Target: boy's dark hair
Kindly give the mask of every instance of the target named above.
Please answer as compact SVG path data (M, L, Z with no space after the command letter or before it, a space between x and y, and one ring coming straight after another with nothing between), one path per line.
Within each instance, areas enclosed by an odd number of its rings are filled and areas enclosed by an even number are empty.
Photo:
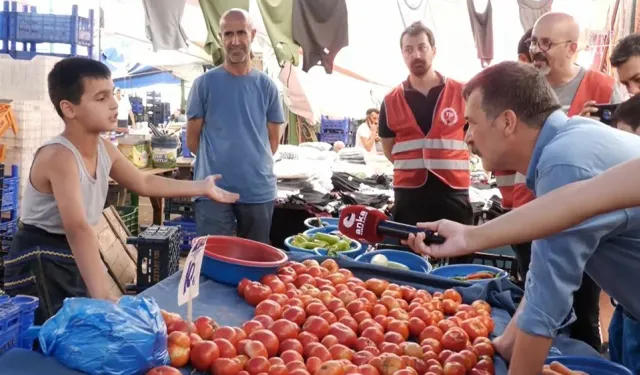
M405 28L400 37L400 47L403 48L403 43L402 43L404 36L408 35L411 36L417 36L423 33L426 34L430 44L432 48L435 47L435 38L433 32L420 21L417 21Z
M102 62L82 57L70 57L62 60L55 64L48 76L48 87L50 99L60 117L64 118L60 105L61 101L66 100L74 104L79 104L84 91L84 78L103 79L111 79L111 73L108 67Z
M612 66L617 68L627 62L631 57L636 56L640 56L640 34L631 34L621 39L619 43L614 48L610 57L610 62Z
M532 32L533 28L529 28L523 35L519 41L518 45L518 49L517 51L518 55L523 54L527 56L531 55L530 54L529 43L528 43L530 38L531 40Z
M504 111L509 110L513 111L523 123L533 128L541 128L549 115L556 110L561 108L558 98L542 73L531 64L511 61L505 61L484 69L470 80L463 88L463 97L467 100L474 91L479 90L482 94L482 101L481 105L488 118L494 118Z
M379 114L379 110L376 108L371 108L366 111L366 116L370 116L373 113Z
M629 99L624 102L620 104L614 113L611 120L612 125L615 126L620 122L624 123L630 126L634 132L640 127L640 95L635 95Z
M184 115L186 112L185 108L180 108L179 113L180 111L180 114Z

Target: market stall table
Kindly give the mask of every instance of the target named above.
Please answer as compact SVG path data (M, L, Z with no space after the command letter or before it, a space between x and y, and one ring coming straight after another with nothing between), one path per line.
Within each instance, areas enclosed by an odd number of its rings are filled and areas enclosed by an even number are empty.
M469 284L428 275L388 269L383 272L377 267L354 261L338 259L341 267L349 268L358 277L365 279L373 277L383 277L398 284L427 289L432 292L453 287L460 292L465 302L481 299L488 301L493 306L492 317L495 322L494 334L499 334L503 332L516 308L514 301L522 297L522 291L506 280L501 281L495 280L488 283L469 286ZM246 303L237 293L236 288L220 284L201 276L199 297L193 302L193 316L211 316L221 325L240 326L246 321L252 318L254 308ZM15 349L0 357L0 366L3 375L33 374L74 375L79 373L65 368L53 359L45 357L38 353ZM186 306L177 307L177 289L181 274L176 274L143 292L142 296L153 297L160 307L168 311L186 315ZM590 356L598 356L597 352L584 343L560 335L552 345L564 355ZM506 363L496 356L495 361L497 375L503 375L507 373ZM189 370L183 369L183 374L192 374Z
M126 198L128 192L126 188L120 185L114 180L110 178L109 181L109 196L107 201L107 205L124 206ZM149 197L153 210L153 224L162 225L164 205L164 198L156 197ZM148 168L140 169L140 171L147 175L157 175L172 178L173 174L178 168ZM138 207L139 203L139 196L131 191L131 206Z

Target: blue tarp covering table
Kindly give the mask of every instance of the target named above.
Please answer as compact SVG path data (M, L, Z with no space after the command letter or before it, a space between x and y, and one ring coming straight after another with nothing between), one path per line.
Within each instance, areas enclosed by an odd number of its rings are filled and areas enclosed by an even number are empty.
M515 304L522 296L522 291L506 280L474 285L413 272L407 272L382 268L363 263L339 259L340 266L348 268L358 277L365 279L376 277L383 278L402 285L410 285L433 292L452 287L460 292L465 303L470 303L474 300L481 299L488 301L493 307L492 316L495 322L494 334L499 334L503 332L516 308ZM253 317L253 308L237 295L236 288L220 284L201 276L200 283L200 294L193 304L194 317L203 315L212 317L222 325L240 326ZM74 375L79 373L65 368L54 360L33 352L15 349L0 357L0 367L2 375L32 374ZM177 307L177 288L181 274L176 274L141 294L154 298L163 309L186 316L186 306ZM597 356L598 354L588 345L561 335L554 342L553 346L564 355ZM504 361L496 357L496 375L506 375L507 369ZM186 369L183 374L190 374Z

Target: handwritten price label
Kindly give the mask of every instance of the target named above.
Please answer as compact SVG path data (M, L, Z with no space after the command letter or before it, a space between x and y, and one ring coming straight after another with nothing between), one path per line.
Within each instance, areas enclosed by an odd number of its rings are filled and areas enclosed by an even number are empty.
M178 305L180 306L193 299L199 295L199 281L202 262L206 240L195 241L186 259L178 290Z

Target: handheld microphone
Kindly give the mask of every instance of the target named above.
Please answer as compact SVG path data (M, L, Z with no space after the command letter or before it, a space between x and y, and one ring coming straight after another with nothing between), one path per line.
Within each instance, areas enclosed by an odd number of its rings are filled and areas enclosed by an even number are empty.
M371 243L378 243L383 241L385 236L402 239L407 239L411 233L417 234L422 232L426 234L425 244L441 244L445 242L445 238L435 234L433 231L421 229L415 226L389 221L387 216L383 213L373 208L359 205L346 206L341 212L339 220L339 229L341 233L348 237L358 241L365 241Z

